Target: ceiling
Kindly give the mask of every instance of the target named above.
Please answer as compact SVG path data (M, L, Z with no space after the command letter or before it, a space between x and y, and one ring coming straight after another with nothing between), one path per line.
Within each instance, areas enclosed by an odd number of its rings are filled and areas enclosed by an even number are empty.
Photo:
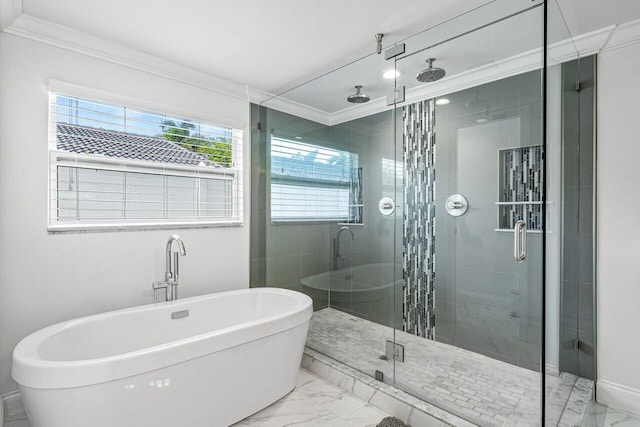
M384 33L383 45L385 46L492 1L488 0L303 0L192 0L188 2L172 0L21 0L22 13L76 29L237 83L272 93L276 93L375 51L375 33ZM640 16L640 7L637 0L617 0L613 3L602 0L558 0L573 35L583 33L611 24L624 22ZM15 0L0 0L18 9L21 5ZM512 0L525 4L531 0Z
M375 52L375 33L384 33L383 44L385 48L418 32L432 27L485 5L499 3L504 0L217 0L192 0L188 2L173 0L0 0L0 25L9 26L15 17L24 14L77 30L264 92L278 93ZM572 36L640 18L640 2L636 0L557 0L555 19L564 20ZM521 10L541 0L508 0ZM509 40L497 40L500 49L508 48Z
M376 49L375 33L385 33L385 45L483 4L492 0L425 1L407 0L239 0L192 0L187 2L172 0L22 0L22 9L25 14L70 27L216 76L261 90L273 93L305 80L338 64L345 63Z

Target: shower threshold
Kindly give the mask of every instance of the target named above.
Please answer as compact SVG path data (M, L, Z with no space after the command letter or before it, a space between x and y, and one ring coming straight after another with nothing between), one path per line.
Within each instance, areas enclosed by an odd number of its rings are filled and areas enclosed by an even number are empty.
M428 425L485 426L539 425L540 373L484 356L471 351L419 337L378 324L332 308L325 308L314 313L311 321L303 363L304 367L385 411L414 426ZM546 374L546 426L573 426L579 424L592 397L593 382L567 373L558 375ZM394 364L379 357L385 353L385 342L395 335L396 342L405 346L405 362ZM384 383L373 378L376 370L384 373Z

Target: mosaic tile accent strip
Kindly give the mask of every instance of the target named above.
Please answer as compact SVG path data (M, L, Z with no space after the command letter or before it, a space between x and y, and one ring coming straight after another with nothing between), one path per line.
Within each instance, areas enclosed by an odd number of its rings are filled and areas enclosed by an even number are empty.
M363 179L362 168L351 168L351 175L349 191L349 223L358 224L363 224L363 192L362 185Z
M499 186L498 229L512 229L517 221L523 219L527 222L527 230L542 230L542 211L541 196L543 185L542 162L542 146L531 146L529 147L521 147L499 151L500 182Z
M403 140L404 180L403 257L403 276L404 280L403 299L403 330L418 336L433 339L434 329L434 296L433 287L435 275L434 267L435 245L435 142L434 126L435 122L435 105L433 99L405 106L403 110L404 135Z

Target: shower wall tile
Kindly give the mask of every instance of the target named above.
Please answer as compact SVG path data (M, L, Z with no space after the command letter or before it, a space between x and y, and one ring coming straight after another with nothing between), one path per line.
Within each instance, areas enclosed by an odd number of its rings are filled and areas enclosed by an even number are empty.
M436 274L434 282L434 297L439 304L455 304L454 277L454 266L437 262L436 261L435 266Z
M593 310L593 229L594 127L592 118L594 111L595 65L593 57L587 57L563 65L565 89L563 96L564 117L563 126L563 233L564 245L562 254L563 262L562 278L561 325L562 346L559 369L593 379ZM580 340L579 351L574 350L576 339ZM580 91L575 91L576 81L580 81Z
M518 346L515 363L519 366L527 368L535 371L539 371L540 361L539 343L541 338L539 333L540 329L538 325L537 331L532 331L532 336L536 335L536 340L527 342L519 341Z
M592 322L582 322L578 331L578 338L580 341L580 350L578 353L578 375L585 378L592 378L595 367L594 364L595 351L594 336L593 338L594 331Z
M514 273L507 273L496 271L480 269L472 266L461 266L457 268L455 273L457 302L459 304L469 295L478 295L478 303L482 303L484 298L510 300L511 292L517 285L517 275Z
M330 228L329 224L307 224L299 227L300 234L296 237L301 241L300 252L304 254L311 253L329 253L330 249L330 241L329 237L330 233Z
M580 203L580 188L577 186L571 186L565 185L563 188L563 206L565 211L563 217L563 233L575 235L579 233L579 218L577 214Z
M590 330L589 326L593 325L594 314L593 310L594 304L593 286L592 283L580 283L577 288L578 290L578 315L579 327L584 330Z
M585 235L589 235L593 234L593 184L589 185L584 185L579 187L579 204L577 204L579 211L579 227L577 233Z
M580 163L577 161L565 161L563 164L563 177L564 181L563 186L563 193L568 188L572 187L577 188L580 184ZM578 141L576 136L566 138L563 142L563 155L571 159L580 159L580 154L578 151L577 143Z
M578 252L578 236L571 234L564 234L563 251L563 268L562 272L564 281L574 282L578 282L579 263Z
M274 257L267 258L266 262L267 266L267 275L266 282L267 286L299 290L300 286L301 274L300 268L301 262L301 258L299 254L294 256Z
M288 256L299 254L301 253L302 243L302 236L303 230L300 225L292 224L279 224L277 225L272 225L267 228L267 252L269 258Z
M573 302L564 306L561 315L561 321L565 324L572 328L577 328L577 323L579 311L579 305L575 302L578 302L580 290L579 287L579 283L565 280L562 287L561 294L561 300Z
M578 281L583 284L593 284L593 236L590 234L581 234L578 238Z
M517 312L521 319L529 319L537 324L539 324L541 318L542 302L542 289L541 276L538 274L531 274L527 275L523 274L518 274L518 286L519 298Z
M313 275L330 271L331 267L331 259L327 256L326 252L320 252L314 253L306 253L301 255L300 259L301 265L301 278L304 278Z
M458 228L458 234L463 234L462 239L465 243L461 245L456 245L455 258L455 265L473 269L481 269L491 271L509 273L514 273L518 266L513 260L513 233L496 232L494 228L482 230L480 225L474 223L469 226L474 228L473 232L467 228L460 226ZM487 222L495 227L495 209L492 205L489 209L492 211L483 219L474 211L474 220L482 221L486 224ZM463 233L469 235L467 239Z

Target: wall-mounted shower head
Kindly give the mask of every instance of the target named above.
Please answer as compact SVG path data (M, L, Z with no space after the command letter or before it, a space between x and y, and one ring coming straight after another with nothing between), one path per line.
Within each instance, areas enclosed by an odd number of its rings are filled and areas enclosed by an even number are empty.
M421 71L417 74L416 79L421 82L434 82L444 77L446 73L444 69L440 68L434 68L433 65L435 58L430 58L425 61L429 64L428 68Z
M361 85L357 85L355 86L356 90L356 93L351 95L347 97L347 101L351 103L362 103L367 102L371 99L367 95L360 92L362 87Z

